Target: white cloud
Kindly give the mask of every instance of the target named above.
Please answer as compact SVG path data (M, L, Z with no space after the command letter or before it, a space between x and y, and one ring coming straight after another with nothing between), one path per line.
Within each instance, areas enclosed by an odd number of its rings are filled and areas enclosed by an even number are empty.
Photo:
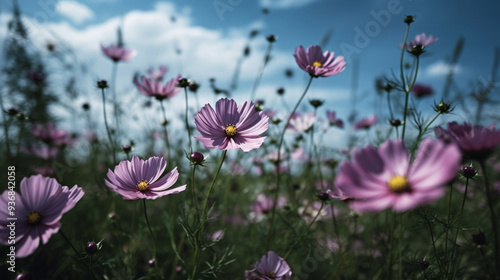
M275 8L279 9L294 8L304 6L312 3L318 0L260 0L259 3L260 1L261 6L268 8Z
M438 61L428 66L425 70L425 75L431 77L440 77L448 75L451 65L443 61ZM462 67L458 66L460 65L455 65L454 72L455 74L460 73L463 71Z
M60 1L56 6L56 11L63 16L69 19L76 24L80 24L94 17L94 14L92 10L86 6L78 2L72 1Z

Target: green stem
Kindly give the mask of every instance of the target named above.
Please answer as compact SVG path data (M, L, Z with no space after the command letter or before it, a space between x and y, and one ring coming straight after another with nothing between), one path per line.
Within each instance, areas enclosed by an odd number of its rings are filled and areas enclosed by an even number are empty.
M404 55L406 48L406 44L409 32L410 26L410 24L407 24L406 30L402 47L401 55L400 60L400 76L402 83L403 90L407 91L406 90L406 79L404 75Z
M273 205L271 217L271 224L268 233L268 246L273 238L273 234L275 219L275 214L279 191L280 185L280 174L279 169L281 161L281 150L284 139L284 135L287 128L291 119L295 113L298 107L305 96L311 84L314 77L311 76L304 91L302 95L296 104L289 116L280 135L278 146L277 156L276 187L275 193L273 201Z
M200 222L200 229L198 233L198 237L195 241L195 249L193 269L190 279L194 280L195 279L198 262L199 256L199 250L198 245L203 237L205 225L207 217L207 213L208 201L211 194L217 178L222 166L226 156L228 150L224 150L222 154L221 160L215 174L211 184L207 191L205 199L203 205L201 217Z
M309 231L311 227L315 222L321 213L322 210L324 206L324 202L322 202L321 206L317 213L311 222L301 236L300 235L297 239L288 250L283 259L286 259L293 249L302 239Z
M404 88L405 94L405 105L404 110L403 125L402 138L404 141L406 126L406 121L408 108L408 104L409 96L410 92L414 85L415 84L418 73L419 65L419 56L417 56L416 59L416 67L415 74L413 78L413 80L411 84L408 88Z
M453 247L450 260L448 264L447 273L448 275L451 271L451 266L455 263L454 258L455 250L457 246L457 239L459 230L460 230L463 219L463 212L466 199L467 195L468 186L469 182L469 178L466 178L465 190L464 193L461 206L460 216L459 223L456 230L455 234ZM450 278L453 279L455 278Z
M483 173L487 200L490 213L492 229L494 238L494 245L495 263L496 275L500 275L500 253L499 236L497 220L495 211L495 207L493 199L493 195L491 190L484 160L479 161Z
M193 167L192 174L192 179L191 177L192 183L192 188L191 186L192 192L192 200L193 206L195 209L195 218L196 216L199 220L199 212L197 203L196 199L195 184L195 172L197 164L196 166L196 163Z
M441 114L441 112L437 112L439 113L426 125L422 131L420 131L418 136L410 151L411 151L411 155L413 155L415 153L417 146L420 141L420 140L425 133L429 127Z
M58 233L62 236L65 241L72 249L75 253L78 259L81 259L82 257L78 251L67 236L64 233L61 229L60 229ZM79 263L81 263L91 275L93 279L97 279L93 272L91 268L89 268L85 262L80 262L79 260Z
M189 145L191 151L192 148L191 137L191 133L188 120L188 94L187 87L185 87L185 121L186 129L188 133Z
M268 62L270 57L270 53L272 48L273 43L271 42L269 42L268 47L265 54L263 63L260 68L253 87L251 95L250 100L253 101L263 73L264 69Z
M163 103L163 100L160 100L160 104L164 121L164 124L162 125L163 129L166 146L167 152L167 162L170 156L170 149L169 138L167 128L167 120L165 111Z
M451 213L452 197L453 189L451 185L450 186L450 192L448 204L448 213L446 225L445 240L445 250L444 254L447 259L448 256L448 237L450 225Z
M102 88L101 91L102 95L103 109L104 120L107 133L109 142L110 142L111 147L111 151L113 158L113 164L116 164L116 159L114 143L111 136L111 131L110 131L107 119L106 111L105 96L104 88Z
M146 199L142 199L143 201L143 206L145 219L151 236L153 243L153 259L155 262L155 266L157 266L157 262L158 263L156 258L157 256L157 251L156 240L153 233L148 217L146 207Z

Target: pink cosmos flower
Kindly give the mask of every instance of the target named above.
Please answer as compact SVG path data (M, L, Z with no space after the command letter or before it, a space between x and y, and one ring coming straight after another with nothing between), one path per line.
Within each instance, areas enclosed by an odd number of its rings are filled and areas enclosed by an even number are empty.
M468 159L479 160L483 160L491 154L495 148L500 145L500 130L496 130L493 123L487 127L477 125L473 125L467 122L460 126L457 122L451 122L447 124L448 130L438 127L435 128L435 134L440 140L457 144L462 152L464 157Z
M368 129L376 123L377 123L378 119L376 115L370 115L369 117L362 119L354 124L354 129L357 130L364 129Z
M305 114L295 113L290 120L287 129L292 131L298 133L306 132L313 128L313 126L317 120L317 119L314 114L315 113L309 113Z
M313 77L326 77L330 76L335 75L344 71L346 63L343 56L334 57L334 52L325 51L323 54L321 47L316 45L308 46L307 51L306 51L303 46L299 46L295 51L294 56L299 67L303 70L307 72Z
M337 118L336 116L336 112L327 110L326 113L327 117L329 121L330 126L335 126L340 128L344 128L344 124L343 120Z
M64 142L68 135L68 131L61 129L57 129L53 123L48 123L44 125L42 125L38 123L34 123L32 127L32 135L47 143L59 143Z
M180 75L177 78L173 78L164 85L161 80L152 79L144 76L141 77L141 82L139 82L138 76L134 76L133 82L139 91L143 94L147 96L154 97L158 100L162 100L166 98L171 98L178 94L181 91L177 88L178 78Z
M428 36L424 33L420 33L422 34L417 35L414 39L409 42L406 43L406 50L410 53L418 56L419 55L425 52L425 48L438 41L438 37Z
M195 125L202 136L193 136L198 140L202 142L207 149L218 148L222 150L230 150L239 148L246 152L260 147L266 137L259 136L268 129L268 122L269 118L261 111L257 112L252 102L245 102L239 107L234 100L225 98L217 101L216 106L216 111L207 103L195 116Z
M107 47L104 47L101 43L101 49L104 54L109 58L115 62L125 61L129 61L131 59L136 56L137 52L138 51L126 49L122 47L113 44Z
M251 205L250 210L256 214L266 214L270 212L273 209L274 201L273 197L268 197L260 193L257 197L256 201ZM277 202L276 209L280 209L285 206L286 202L285 198L280 196Z
M162 65L160 65L158 69L153 68L149 68L147 71L147 73L151 79L161 81L166 73L167 73L168 69L166 66Z
M360 149L354 153L352 162L346 162L341 166L334 184L347 196L355 199L348 204L356 211L362 212L379 211L390 208L397 212L402 212L433 201L438 199L447 191L442 186L457 176L461 159L461 153L456 145L448 145L442 142L426 138L422 142L413 162L410 164L410 158L404 144L401 140L388 140L378 148L371 146Z
M246 280L270 280L274 279L279 280L288 280L291 278L292 272L289 266L284 259L279 256L273 251L269 251L266 256L265 254L259 262L255 262L254 267L256 267L252 270L245 271Z
M434 92L432 88L432 87L422 84L415 84L412 89L413 95L419 98L424 97L431 96Z
M43 147L36 146L32 146L31 148L31 152L36 156L46 160L53 159L57 156L59 150L55 147L41 146Z
M8 239L11 228L11 223L6 218L18 218L15 222L15 236L16 256L20 258L26 257L30 255L39 247L40 243L46 244L52 235L58 232L61 226L60 222L62 215L72 209L84 194L83 190L75 185L71 190L66 186L62 186L54 179L37 175L27 178L23 178L20 184L20 194L14 191L5 190L0 198L0 214L3 218L0 222L0 243L6 245L11 244L12 241ZM15 211L8 211L8 206L15 198Z
M167 164L163 157L154 156L145 161L136 156L129 161L121 161L114 169L114 171L108 170L108 180L105 180L106 185L122 196L126 200L141 199L155 199L166 195L179 193L186 189L186 185L181 186L174 189L168 189L175 184L179 175L176 167L171 171L167 173L164 177L160 178L166 168Z

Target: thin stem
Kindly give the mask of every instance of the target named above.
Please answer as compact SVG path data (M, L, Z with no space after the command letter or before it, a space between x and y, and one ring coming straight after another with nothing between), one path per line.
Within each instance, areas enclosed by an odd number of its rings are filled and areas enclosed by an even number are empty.
M113 64L112 71L112 80L111 87L112 91L113 109L113 113L115 120L115 125L118 132L118 123L119 125L118 116L118 103L116 87L116 82L117 72L118 62L114 62Z
M20 125L18 136L16 147L15 157L14 158L16 163L19 154L21 141L24 128L24 121L22 121L21 120Z
M75 253L78 259L81 259L82 257L78 251L67 236L64 233L61 229L58 232L63 238L65 241L72 249ZM81 263L91 275L93 279L97 279L93 272L93 270L87 266L88 265L84 262L80 262L79 260L79 263Z
M145 218L150 234L152 238L154 248L153 249L153 260L155 260L155 266L157 265L156 254L156 240L153 233L152 228L151 228L147 213L146 206L146 199L142 199L143 203L144 214Z
M460 230L463 218L463 212L466 199L469 182L469 178L467 176L466 180L465 189L462 201L459 223L456 230L454 239L454 243L452 251L450 260L448 265L447 274L451 272L451 267L455 262L454 263L454 258L455 250L457 246L457 239L459 230Z
M402 49L400 61L400 75L402 83L403 88L406 92L406 79L404 76L404 55L406 48L406 42L408 37L410 26L410 24L407 24L406 30L402 47Z
M273 203L272 213L271 218L271 224L268 233L268 245L273 237L274 224L275 220L275 213L278 197L280 185L280 173L279 169L281 161L281 150L284 139L284 135L287 128L291 119L295 113L297 109L307 92L311 84L314 77L311 76L304 91L302 95L296 104L289 116L280 135L278 146L277 156L276 187Z
M450 186L450 192L448 204L448 213L446 225L445 242L445 250L444 254L446 258L448 255L448 237L450 225L449 225L451 217L451 213L452 197L453 189L451 185Z
M169 138L167 128L167 120L165 111L163 103L163 100L160 100L160 104L164 121L164 124L162 125L163 129L167 152L167 161L170 156L170 149Z
M188 117L188 94L187 87L184 88L185 92L185 121L186 129L188 133L189 144L189 148L192 149L191 136L191 131L189 126Z
M272 48L273 43L271 42L269 42L268 47L265 54L263 63L260 68L253 87L251 95L250 100L253 101L262 76L263 74L264 69L268 62L270 57L270 53Z
M283 258L284 259L286 259L293 249L302 239L309 231L311 227L315 222L321 213L322 210L324 206L324 202L322 202L321 206L317 213L311 222L301 236L292 244Z
M437 112L439 113L426 125L422 131L420 131L418 136L410 151L411 151L411 155L413 155L415 151L420 140L425 133L429 127L441 114L441 112Z
M111 136L111 132L108 125L107 117L106 112L105 95L104 88L102 88L101 91L102 95L103 109L104 120L107 133L109 142L110 142L111 147L111 151L113 158L113 164L117 163L116 162L116 157L115 152L114 143Z
M419 56L417 56L416 59L416 67L415 74L412 81L411 85L407 88L403 87L405 92L405 103L404 112L403 123L402 138L404 141L406 126L406 122L408 107L409 94L414 85L415 84L418 73L419 63Z
M200 220L200 228L197 239L195 242L195 249L193 269L190 279L194 280L195 279L198 262L199 256L199 250L198 245L203 237L205 225L207 217L208 200L210 196L221 168L225 159L228 150L224 150L222 154L221 160L214 176L211 184L207 191L205 199L203 205L202 212Z
M196 163L193 167L192 174L192 179L191 177L192 183L192 188L191 186L192 192L192 200L193 206L195 209L195 217L199 218L199 212L197 203L196 199L195 186L195 172L197 164L196 166Z
M495 263L496 274L500 276L500 253L499 236L497 220L495 212L495 207L491 190L484 160L480 160L479 162L483 173L485 186L486 195L490 213L491 218L491 222L494 239L494 245Z
M3 124L5 139L6 144L7 154L8 159L12 159L12 157L10 149L10 143L8 133L8 127L10 123L10 119L11 119L9 116L9 122L7 122L6 118L4 113L5 111L3 103L2 95L0 93L0 108L2 112Z

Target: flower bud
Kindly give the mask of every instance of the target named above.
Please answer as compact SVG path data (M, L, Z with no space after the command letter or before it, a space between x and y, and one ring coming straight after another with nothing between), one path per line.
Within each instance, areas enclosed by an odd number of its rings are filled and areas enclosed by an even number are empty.
M401 120L397 119L392 119L394 120L390 120L390 122L391 126L396 127L398 127L402 124Z
M100 89L104 89L109 87L107 81L105 80L101 80L97 81L97 87Z
M282 95L285 93L285 89L282 87L281 87L276 90L277 94Z
M474 234L472 235L472 239L473 243L479 246L485 245L489 242L486 241L486 237L484 232L480 231L478 234Z
M10 116L14 116L18 114L19 113L18 110L12 107L7 110L7 114Z
M326 192L325 191L321 191L318 193L318 197L321 201L325 202L329 200L330 199L330 195Z
M410 24L415 21L416 17L411 15L407 15L406 17L405 15L404 21L406 24Z
M454 110L454 106L452 109L451 104L452 103L445 103L442 99L441 102L439 104L435 104L434 106L434 110L439 113L443 114L447 114L452 112Z
M153 259L148 260L148 264L150 267L154 267L156 263L156 261L153 257Z
M23 272L23 273L18 274L15 279L18 280L28 280L32 279L31 274L27 272Z
M272 35L268 35L266 38L269 43L272 43L276 41L277 39L277 37L276 36L271 34Z
M323 105L324 101L322 100L316 99L312 99L308 101L310 102L309 103L315 108L317 108Z
M98 250L98 246L96 242L92 241L91 242L87 242L87 244L85 246L85 250L87 254L91 255L95 254Z

